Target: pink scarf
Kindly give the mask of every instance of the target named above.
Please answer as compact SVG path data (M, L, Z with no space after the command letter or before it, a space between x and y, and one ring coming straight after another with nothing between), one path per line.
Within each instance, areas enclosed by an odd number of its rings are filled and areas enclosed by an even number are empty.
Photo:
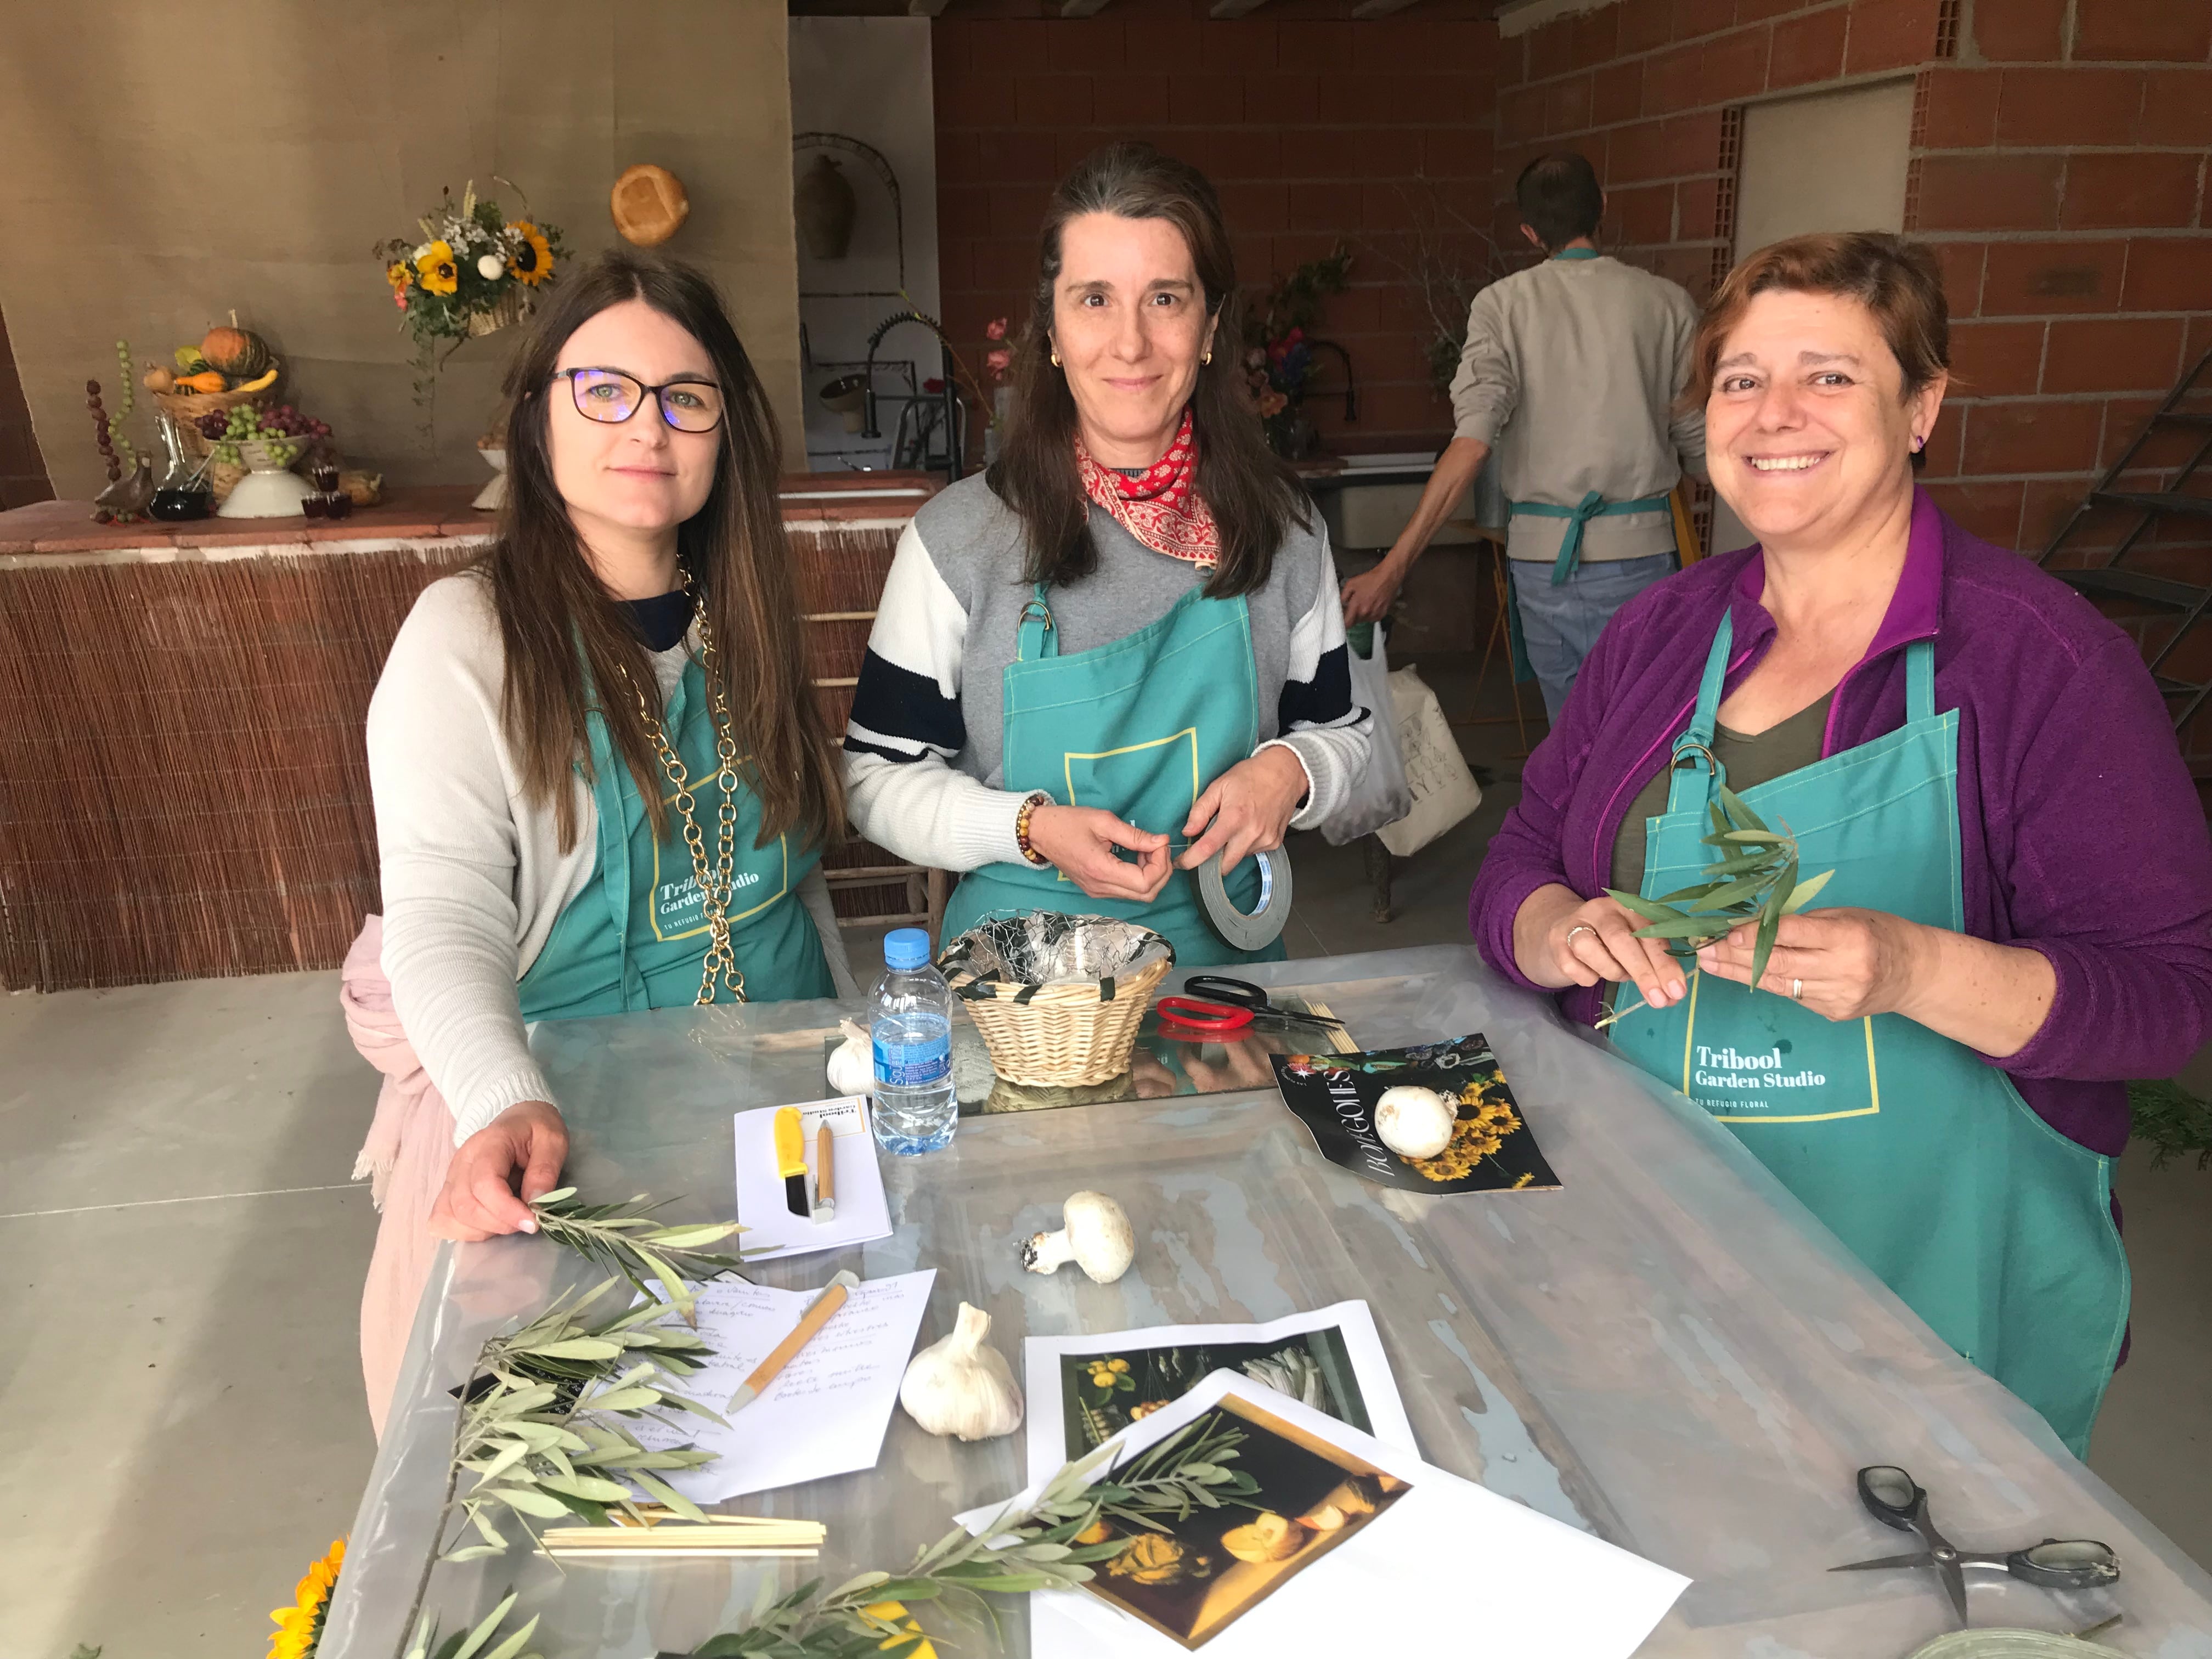
M1109 513L1139 543L1157 552L1208 568L1219 562L1219 537L1212 512L1196 489L1197 449L1190 410L1187 408L1166 453L1140 477L1132 479L1097 462L1078 435L1075 457L1088 499Z
M361 1317L362 1360L373 1427L381 1438L414 1320L438 1242L428 1231L428 1220L455 1150L452 1115L411 1047L393 1006L391 986L380 965L381 917L371 914L348 953L342 973L340 1000L349 1032L359 1051L384 1077L371 1128L357 1158L352 1178L369 1180L380 1220L363 1293Z

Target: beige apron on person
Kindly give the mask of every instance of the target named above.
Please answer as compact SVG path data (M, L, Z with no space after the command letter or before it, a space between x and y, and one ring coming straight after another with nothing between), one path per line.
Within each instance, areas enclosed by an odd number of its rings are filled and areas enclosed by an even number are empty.
M340 1000L349 1035L361 1054L383 1077L372 1126L356 1162L352 1179L368 1179L380 1220L362 1302L361 1340L363 1375L373 1429L381 1437L424 1283L439 1243L428 1224L455 1151L452 1115L442 1096L432 1084L401 1026L381 963L382 919L370 914L343 964Z

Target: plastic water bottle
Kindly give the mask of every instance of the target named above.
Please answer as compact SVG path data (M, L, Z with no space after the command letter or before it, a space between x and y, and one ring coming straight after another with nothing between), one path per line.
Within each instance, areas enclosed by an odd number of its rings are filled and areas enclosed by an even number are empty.
M875 1082L872 1121L878 1145L895 1154L915 1154L939 1150L951 1143L958 1111L950 1054L951 994L945 981L931 963L928 934L917 927L891 931L884 939L885 972L876 990L871 1030Z

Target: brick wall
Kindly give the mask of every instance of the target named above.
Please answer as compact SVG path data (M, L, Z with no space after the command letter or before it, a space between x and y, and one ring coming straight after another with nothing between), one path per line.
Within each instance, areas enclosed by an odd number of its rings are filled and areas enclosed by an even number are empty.
M2038 552L2187 364L2212 346L2212 234L2207 231L2206 170L2212 135L2212 0L1623 0L1501 43L1498 110L1501 198L1523 161L1543 150L1572 146L1589 155L1609 185L1611 231L1620 250L1704 295L1729 263L1735 124L1731 110L1748 100L1912 72L1917 82L1905 228L1936 246L1945 268L1959 385L1929 444L1929 487L1965 525L1997 544ZM2172 459L2163 444L2144 459Z
M1143 137L1202 168L1219 188L1235 240L1240 278L1251 288L1347 240L1358 250L1352 290L1329 301L1321 332L1347 348L1356 375L1359 419L1346 428L1340 404L1317 398L1307 407L1331 444L1376 452L1440 442L1449 428L1449 406L1429 388L1421 355L1427 324L1415 294L1393 260L1407 260L1411 228L1437 204L1479 226L1491 210L1495 30L1475 0L1435 0L1397 18L1352 21L1325 0L1278 0L1245 20L1212 21L1207 0L1119 0L1092 18L1061 20L1055 4L965 0L936 21L933 33L942 292L948 328L957 342L978 342L989 319L1025 311L1035 269L1036 232L1052 185L1084 154L1114 137ZM1480 259L1476 236L1458 239L1462 258ZM1316 385L1340 383L1333 362Z
M53 494L41 452L35 438L6 331L4 318L0 318L0 511L52 498Z

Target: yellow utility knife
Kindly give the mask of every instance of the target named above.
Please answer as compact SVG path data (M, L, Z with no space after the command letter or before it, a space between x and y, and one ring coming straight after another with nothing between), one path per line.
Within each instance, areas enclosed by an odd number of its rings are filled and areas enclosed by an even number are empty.
M779 1174L784 1181L787 1209L797 1217L810 1218L811 1212L807 1188L807 1175L801 1117L797 1107L787 1106L778 1109L773 1122L773 1136Z

